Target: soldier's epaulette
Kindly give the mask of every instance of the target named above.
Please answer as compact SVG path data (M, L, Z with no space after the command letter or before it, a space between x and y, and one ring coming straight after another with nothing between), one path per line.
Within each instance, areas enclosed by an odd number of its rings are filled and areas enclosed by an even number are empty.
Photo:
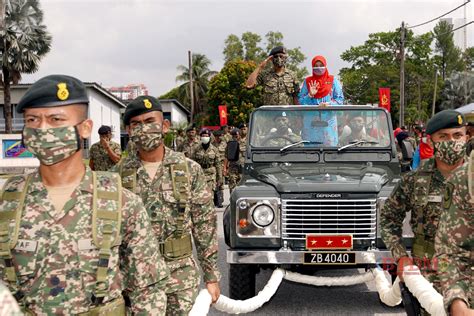
M4 201L3 200L4 192L8 193L13 192L21 192L24 190L26 182L26 175L9 175L7 176L1 176L0 179L0 203ZM1 212L3 210L1 209L0 209Z

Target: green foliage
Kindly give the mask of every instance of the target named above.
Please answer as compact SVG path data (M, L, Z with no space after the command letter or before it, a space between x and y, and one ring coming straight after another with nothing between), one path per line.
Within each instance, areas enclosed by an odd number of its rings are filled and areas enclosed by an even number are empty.
M190 104L185 102L189 102L190 101L186 98L186 94L183 95L182 90L179 89L179 87L175 87L164 94L158 97L158 99L175 99L188 108L190 107Z
M224 60L226 63L231 61L240 60L244 59L244 50L243 52L244 47L239 37L233 34L230 34L225 41L225 47L223 52L224 56Z
M460 71L463 69L464 65L462 61L460 49L455 46L453 38L452 25L447 22L443 20L439 22L434 28L433 32L435 39L435 50L436 56L435 60L437 65L441 71L442 76L443 80L450 76L453 71Z
M10 89L10 84L19 82L22 73L33 73L38 70L41 58L47 54L51 47L52 37L47 31L46 27L43 23L43 14L38 0L30 0L28 1L6 1L5 6L5 29L1 30L0 43L0 66L2 69L2 74L0 81L2 83L4 92L4 114L6 121L6 132L11 134L12 128L12 115Z
M192 54L192 62L193 88L194 102L195 106L194 111L195 114L201 114L206 107L207 103L206 94L207 94L209 81L212 76L216 74L216 72L209 69L211 62L204 54ZM181 72L175 79L179 82L185 82L178 87L178 97L175 99L182 100L182 104L190 104L190 94L189 71L189 67L181 65L176 68Z
M345 61L351 63L352 66L341 69L340 74L344 89L345 99L352 104L378 104L378 87L387 87L391 89L391 96L392 120L398 125L400 93L399 89L400 77L400 54L399 56L400 31L372 33L363 45L352 47L341 54L341 58ZM425 122L431 112L431 105L433 94L435 69L430 46L433 40L432 34L428 33L416 36L409 29L406 34L405 53L405 120L407 125L420 120ZM443 83L438 79L438 94Z
M208 117L205 123L211 125L219 125L218 105L227 105L229 115L228 120L229 124L236 125L243 122L248 122L250 112L256 107L261 106L261 88L251 89L246 89L244 85L247 78L257 65L252 61L241 61L233 61L226 63L219 73L212 78L209 85L208 98L209 107L208 108Z
M265 54L262 48L258 47L259 43L261 42L261 38L258 34L250 32L246 32L242 34L242 41L244 45L245 49L245 60L250 61L260 62L265 58Z
M265 37L267 41L266 50L269 54L270 50L277 46L284 46L283 42L283 38L284 38L283 34L280 32L269 31L265 36Z

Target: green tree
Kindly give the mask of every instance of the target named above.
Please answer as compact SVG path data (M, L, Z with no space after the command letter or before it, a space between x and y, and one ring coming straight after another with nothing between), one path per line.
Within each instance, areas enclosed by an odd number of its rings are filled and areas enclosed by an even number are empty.
M340 74L343 84L345 97L349 104L378 104L378 88L387 87L391 89L392 117L393 122L398 123L399 103L399 91L400 55L399 50L400 30L390 32L371 33L363 45L352 47L341 54L342 60L349 62L352 66L341 69ZM425 121L429 116L434 84L434 62L431 56L430 46L433 39L430 33L415 36L411 30L406 33L405 64L405 86L406 116L405 121L409 124L419 120ZM443 82L439 81L439 87Z
M242 43L244 44L245 50L245 60L251 61L260 62L264 59L265 55L263 49L258 46L261 41L261 37L258 34L250 32L246 32L242 34Z
M207 103L206 96L208 90L209 80L218 72L209 70L211 62L204 54L192 54L192 65L194 101L195 105L194 114L198 115L202 113ZM178 88L179 95L178 99L182 99L184 103L182 104L190 104L190 94L189 71L189 67L180 64L177 68L180 73L175 79L179 82L184 82Z
M2 76L1 81L4 93L4 103L5 133L12 133L12 114L10 85L18 83L21 78L21 73L33 73L38 70L41 58L49 52L51 46L52 38L43 22L43 14L38 0L28 0L24 1L6 1L5 6L5 23L4 28L1 32L0 49L0 59L2 70Z
M205 124L218 125L219 121L218 110L218 105L227 105L229 116L229 124L237 125L238 123L248 122L250 112L256 107L261 106L261 88L251 89L247 89L243 86L247 78L257 65L252 61L244 61L233 61L226 63L219 73L212 78L209 85L208 98L208 117Z
M179 87L175 87L170 90L157 98L160 99L175 99L179 101L180 103L189 108L189 104L185 102L187 102L186 95L183 96L182 93L180 93Z
M441 72L443 80L444 80L451 75L453 71L461 71L464 66L462 61L460 49L455 46L453 38L452 25L446 21L442 20L435 26L433 32L435 39L435 52L437 57L436 62Z
M269 53L274 47L279 46L284 46L283 42L283 38L284 38L283 34L280 32L269 31L265 36L267 42L266 47L266 51Z
M238 60L242 60L244 57L244 47L241 40L240 41L239 37L234 34L230 34L226 39L224 43L225 46L223 52L224 56L224 60L226 63L232 61Z

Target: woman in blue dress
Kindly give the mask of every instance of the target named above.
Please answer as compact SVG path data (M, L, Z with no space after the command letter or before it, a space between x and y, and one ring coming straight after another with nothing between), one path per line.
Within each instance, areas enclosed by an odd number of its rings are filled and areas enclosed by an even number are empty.
M303 83L298 97L300 105L319 105L323 107L330 105L343 105L344 99L341 83L335 77L328 72L326 59L322 56L315 56L312 60L312 76L307 77ZM328 127L312 127L313 118L309 116L304 118L303 139L307 140L321 142L326 146L337 146L338 141L337 119L335 113L322 112L319 119L328 123Z

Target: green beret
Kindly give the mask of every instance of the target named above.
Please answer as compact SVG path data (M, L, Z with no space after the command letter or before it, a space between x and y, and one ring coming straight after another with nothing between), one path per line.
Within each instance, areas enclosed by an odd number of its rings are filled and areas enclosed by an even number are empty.
M452 128L456 128L466 126L466 122L467 123L463 114L457 111L453 110L444 110L439 112L432 117L427 124L426 133L430 135L442 129Z
M17 113L23 113L25 108L41 108L62 106L76 104L90 104L85 85L79 80L73 77L64 75L49 75L38 80L30 87L21 99L16 108Z
M156 111L162 112L162 107L159 101L155 98L151 96L139 96L129 103L126 108L124 114L123 120L125 126L129 125L131 119L136 116L146 113Z

